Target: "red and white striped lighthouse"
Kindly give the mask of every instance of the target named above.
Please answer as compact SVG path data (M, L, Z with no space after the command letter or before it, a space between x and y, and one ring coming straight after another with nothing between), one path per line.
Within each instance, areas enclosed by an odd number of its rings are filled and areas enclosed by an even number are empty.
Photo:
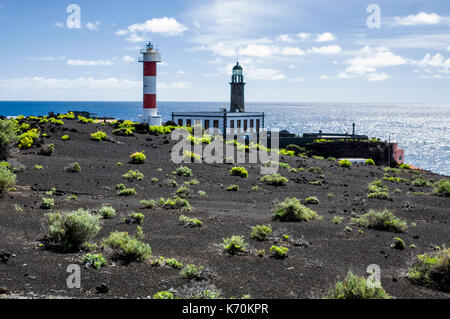
M157 76L157 63L161 61L161 57L159 52L155 50L153 45L149 42L144 50L141 51L142 56L139 60L139 62L143 62L143 110L142 121L149 124L151 126L158 125L158 126L162 125L162 118L159 114L157 108L156 82Z

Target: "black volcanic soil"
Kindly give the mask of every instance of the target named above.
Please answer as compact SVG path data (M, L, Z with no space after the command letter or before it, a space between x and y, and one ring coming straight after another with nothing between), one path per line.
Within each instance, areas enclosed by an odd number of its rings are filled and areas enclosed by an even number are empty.
M197 286L213 287L227 297L249 294L254 298L319 298L350 270L362 276L371 263L381 266L382 286L395 298L448 298L450 294L411 284L403 275L416 254L428 251L434 246L449 245L449 197L413 194L420 191L430 193L432 189L384 181L389 188L392 200L367 199L367 183L382 178L385 173L381 168L356 163L349 169L342 168L335 162L323 160L283 157L282 161L289 163L293 167L322 167L324 185L310 185L308 181L319 180L319 175L307 171L292 173L280 168L280 173L289 179L288 186L276 187L260 184L260 167L255 164L244 164L250 174L248 179L230 176L229 171L232 166L224 164L186 164L194 171L191 178L175 177L179 184L195 177L201 184L189 187L195 192L189 200L193 209L186 215L202 219L203 227L193 228L181 226L178 221L180 212L164 209L142 209L139 200L174 196L176 188L160 185L179 165L170 162L170 151L175 142L170 141L170 136L136 135L132 137L119 137L111 134L112 129L109 125L81 124L75 121L65 120L64 126L42 125L41 130L49 135L45 142L55 144L55 151L51 157L39 156L37 147L24 151L14 151L10 162L16 165L22 164L26 168L17 174L17 191L3 195L0 200L0 253L14 255L0 260L0 288L5 288L12 294L26 297L135 298L151 296L156 292L173 288L178 291L185 291ZM67 265L79 262L85 252L63 253L43 248L40 244L46 233L46 210L39 208L44 192L53 187L57 189L54 211L66 211L80 208L95 209L106 203L111 205L118 211L114 219L102 220L102 229L95 239L98 244L110 233L117 230L135 233L136 225L123 223L122 218L132 212L142 212L146 217L142 226L154 256L174 257L183 262L206 266L212 274L208 281L190 281L182 278L176 269L165 267L153 267L147 262L125 264L119 261L109 261L108 265L100 270L82 268L81 289L67 289ZM274 203L293 196L301 199L316 195L321 203L310 207L323 216L323 220L295 223L281 223L271 219ZM359 234L357 226L350 223L351 216L373 209L387 208L411 224L406 233L401 234L365 229L363 234ZM228 256L215 245L231 235L244 235L250 251L265 248L266 256L262 258L251 252L242 256ZM288 258L281 260L268 257L268 249L284 234L289 234L291 239L302 239L310 244L307 248L289 244ZM258 242L250 238L251 226L271 223L274 233L269 241ZM116 195L115 185L120 183L136 188L137 195L123 198ZM138 169L146 176L143 181L128 182L121 176L130 169ZM90 134L100 129L120 143L90 141ZM145 151L148 160L142 165L128 164L129 155L137 151ZM405 240L408 247L404 250L391 249L390 245L397 236ZM66 173L63 168L75 161L79 162L83 170L79 173ZM219 185L239 184L239 192L228 192ZM110 288L107 294L98 294L96 290L103 282ZM335 215L345 217L344 223L337 225L330 222ZM420 172L434 182L443 177L431 173ZM412 179L417 176L413 171L404 171L400 176ZM205 190L207 198L199 198L197 190ZM70 141L61 141L61 135L70 134ZM78 200L65 200L68 195L78 195ZM23 212L15 212L15 203L24 208ZM399 188L404 192L399 195L393 193L394 188ZM35 170L35 164L43 165L44 170ZM259 185L260 191L252 191L253 185ZM155 184L150 181L153 176L160 181ZM346 226L351 226L352 232L345 231ZM124 166L115 165L119 160ZM412 243L418 248L409 248Z

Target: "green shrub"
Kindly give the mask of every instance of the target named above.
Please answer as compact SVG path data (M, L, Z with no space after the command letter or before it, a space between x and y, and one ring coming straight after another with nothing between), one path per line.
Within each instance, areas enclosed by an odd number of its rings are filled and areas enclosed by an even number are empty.
M333 222L331 223L338 224L342 224L344 220L344 217L338 216L334 216L331 221Z
M120 127L118 128L113 130L112 133L112 134L120 136L128 136L133 134L134 130L133 129L135 128L124 127Z
M233 176L239 176L243 178L248 178L248 171L243 167L234 167L230 170L230 174Z
M99 221L100 217L92 214L88 211L81 209L80 210L62 214L58 212L48 214L48 223L49 237L52 241L66 249L76 249L80 247L85 243L92 239L101 229Z
M174 258L167 258L169 259L165 259L165 264L173 268L177 269L181 269L183 266L183 264Z
M6 191L10 188L14 186L16 182L16 175L9 169L5 166L0 166L0 193L2 193Z
M126 187L122 182L121 184L118 184L114 187L118 190L122 190L127 188Z
M158 178L154 177L152 177L151 180L152 183L156 183L160 180Z
M188 279L198 279L196 280L202 279L202 276L204 267L202 266L197 266L193 264L188 264L183 267L184 268L180 271L180 275L185 278Z
M399 167L401 169L411 169L411 166L407 164L400 164Z
M87 118L82 116L78 116L78 122L81 123L86 124L90 123L94 123L94 120L90 118Z
M55 148L54 144L50 143L52 144L47 144L42 146L39 151L39 154L45 156L49 156L54 152Z
M199 190L197 193L199 197L206 197L207 196L205 191Z
M174 294L168 291L161 291L159 292L158 292L153 295L153 299L174 299Z
M114 217L116 215L116 211L113 207L105 205L103 205L98 211L98 213L103 217L101 218L106 219Z
M103 141L107 139L107 134L105 132L101 131L96 131L98 132L90 134L91 136L91 140L99 142Z
M176 194L181 197L189 197L191 191L190 190L187 186L182 186L178 188Z
M305 204L319 204L319 201L317 197L315 196L310 197L306 198L303 202Z
M70 139L69 135L63 135L61 138L62 141L66 141Z
M117 195L121 196L125 196L136 195L136 190L133 188L124 188L126 189L119 190L117 193Z
M175 197L172 199L168 199L160 198L159 205L165 208L174 209L178 209L182 210L189 211L191 210L191 206L187 200L179 197Z
M315 174L320 174L322 172L322 168L318 167L316 167L312 166L312 167L307 168L307 171Z
M132 212L127 218L124 218L124 220L127 224L128 223L142 224L145 218L145 215L141 213L136 213Z
M101 253L99 254L90 254L88 253L82 257L82 261L88 268L91 266L92 266L97 269L99 269L102 267L106 266L107 262L106 260Z
M388 189L387 187L383 185L381 180L377 180L373 182L368 184L368 188L369 192L368 197L370 199L387 199L389 198L389 194Z
M272 257L276 258L281 259L285 258L289 250L288 248L283 246L280 246L272 245L269 251L270 252Z
M288 181L288 179L287 178L282 176L279 174L274 174L270 175L266 175L261 178L260 177L260 181L268 185L277 186L283 186L287 185Z
M339 160L339 164L341 167L345 167L348 168L352 166L352 163L350 161L346 160L341 160L340 162Z
M368 159L364 162L368 165L373 166L375 165L375 161L372 159Z
M399 250L404 250L406 246L404 240L398 237L395 237L394 240L393 245L392 243L391 247Z
M431 185L430 181L429 181L422 176L420 176L415 179L411 181L411 183L413 186L422 187L431 186Z
M130 170L122 176L124 178L130 181L134 179L141 180L143 180L145 176L138 170Z
M235 184L230 185L227 189L227 191L239 191L239 186Z
M433 194L436 195L450 196L450 180L446 179L442 179L435 183L434 187Z
M19 129L16 121L12 120L0 119L0 152L2 148L6 149L8 147L17 140L17 136L16 133Z
M282 222L289 222L308 221L317 217L317 213L316 212L301 204L297 198L293 197L294 198L287 198L282 202L277 204L277 206L274 212L273 219L278 220Z
M404 232L407 228L406 222L402 220L397 217L391 212L386 209L382 211L369 210L369 212L357 218L352 218L352 222L362 227L369 228L377 230L397 232Z
M176 169L176 173L178 176L182 176L189 177L192 175L192 170L189 168L185 166L181 166Z
M58 125L64 125L64 122L62 120L53 118L50 118L50 123Z
M270 225L257 225L253 227L252 226L251 238L255 239L259 241L263 241L267 240L267 237L272 233L272 229Z
M69 166L65 167L65 171L68 172L73 173L80 172L81 170L80 164L77 162L70 164Z
M55 205L54 203L54 199L52 198L42 198L40 208L43 209L50 209Z
M224 238L223 241L222 246L225 251L232 255L234 255L237 253L244 252L246 248L246 244L243 237L241 236L233 236L229 238Z
M297 145L293 144L291 144L286 147L286 150L290 151L294 151L294 154L297 155L306 151L306 149Z
M345 281L337 282L335 285L334 289L329 292L324 298L327 299L389 299L393 298L376 282L370 285L367 278L354 275L350 270L344 280Z
M192 218L186 217L188 216L181 215L179 219L180 223L181 223L186 226L197 227L198 227L202 226L203 222L198 219Z
M445 248L444 248L434 252L418 255L417 257L408 271L407 276L413 283L433 287L446 292L450 292L450 248Z
M156 205L156 204L155 200L141 200L140 203L144 208L151 209L155 207Z
M19 136L19 140L18 147L21 149L26 149L31 148L34 144L36 139L38 139L40 134L38 130L39 129L32 129L24 133Z
M131 163L134 164L143 164L145 162L146 158L145 154L142 152L136 152L130 155Z
M56 192L56 188L54 187L48 191L45 192L45 195L48 196L54 196Z
M142 261L147 259L151 257L151 247L147 244L134 237L129 235L128 232L119 232L117 231L110 234L108 238L103 241L103 245L111 248L115 251L119 258L129 261Z

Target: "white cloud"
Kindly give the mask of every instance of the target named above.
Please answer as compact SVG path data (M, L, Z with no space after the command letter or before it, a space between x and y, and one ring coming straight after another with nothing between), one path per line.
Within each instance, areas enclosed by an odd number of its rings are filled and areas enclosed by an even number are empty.
M350 65L345 71L347 73L352 73L358 75L362 75L368 73L375 73L377 68L397 66L406 64L407 60L401 57L394 54L385 47L379 47L374 49L367 46L360 50L359 50L356 56L348 61L345 62Z
M412 65L422 68L425 72L436 75L443 74L450 74L450 58L446 58L439 53L432 56L428 52L423 59L418 61L416 60L412 60L410 61ZM434 78L440 78L439 76Z
M391 78L391 76L385 73L369 73L371 74L367 74L368 81L384 81Z
M320 76L320 80L327 80L333 78L325 74Z
M303 50L297 47L285 47L281 49L281 53L282 55L291 56L302 56L306 54Z
M185 75L185 72L182 70L180 70L176 73L179 75Z
M284 74L280 73L280 70L269 68L249 68L246 72L247 77L251 79L260 80L283 80L287 78Z
M132 57L127 55L125 55L122 57L122 61L126 63L134 62L137 60Z
M450 51L450 46L447 46L446 49L449 53Z
M298 33L297 35L300 39L305 40L310 38L310 34L309 33L305 33L301 32L302 33Z
M35 61L59 61L66 60L66 57L58 57L46 56L44 57L29 57L25 58L28 60Z
M0 88L5 89L10 89L14 90L21 89L45 90L62 89L95 89L93 90L112 88L116 89L119 88L125 89L134 88L139 88L143 85L141 81L136 81L111 77L103 79L96 79L89 77L82 77L74 79L35 77L27 77L24 78L0 79Z
M158 89L187 89L192 87L190 83L188 82L181 82L181 81L179 82L168 83L164 82L159 82L157 85Z
M131 42L141 42L145 41L145 35L149 33L155 33L160 34L166 36L177 36L181 35L188 30L188 27L181 23L174 18L165 17L161 18L155 18L148 20L143 23L138 23L130 25L127 29L123 30L118 30L115 35L128 35L127 40Z
M254 44L250 44L245 47L240 48L238 52L239 52L239 55L246 56L263 57L267 57L278 53L279 52L279 48L275 46L262 45Z
M333 34L329 32L324 32L326 33L319 34L316 39L315 41L318 42L325 42L334 41L336 39L334 35Z
M442 17L435 13L429 13L421 12L415 15L410 15L406 17L395 17L394 20L393 25L400 26L406 26L429 25L434 25L439 24L442 19Z
M304 77L296 77L298 78L293 78L289 79L289 81L294 82L303 82L307 79Z
M71 66L110 66L114 64L111 60L87 60L73 59L69 59L68 61L67 59L67 64Z
M331 46L314 47L308 50L308 53L313 53L329 55L338 54L342 52L342 48L338 45L329 45Z
M214 45L209 46L208 48L215 54L216 54L227 57L236 57L238 53L237 52L234 48L229 46L224 43L221 42ZM202 50L207 49L206 47L198 47L198 49Z
M85 27L90 30L94 31L98 31L99 29L100 22L98 21L94 21L96 22L90 22L86 23Z
M276 38L277 41L288 43L292 43L293 41L293 39L287 34L280 34L282 35L278 35Z

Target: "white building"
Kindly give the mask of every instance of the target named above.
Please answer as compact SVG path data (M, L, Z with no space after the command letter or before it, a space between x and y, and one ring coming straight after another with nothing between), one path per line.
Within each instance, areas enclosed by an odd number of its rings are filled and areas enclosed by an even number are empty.
M264 127L264 112L245 112L244 95L244 86L245 86L242 67L237 63L233 69L233 73L231 83L231 91L230 110L228 113L225 108L217 112L172 112L172 121L181 126L187 126L200 125L206 130L218 129L224 134L235 134L239 132L247 134L252 134L260 132Z

